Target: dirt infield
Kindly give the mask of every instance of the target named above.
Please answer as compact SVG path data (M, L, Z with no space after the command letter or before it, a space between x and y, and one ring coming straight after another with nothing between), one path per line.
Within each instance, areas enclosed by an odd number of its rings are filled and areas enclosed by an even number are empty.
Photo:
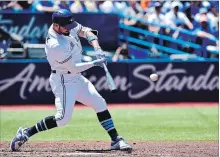
M9 149L9 142L1 142L0 146L0 156L9 157L32 156L37 157L41 157L72 156L76 157L87 156L97 157L102 156L108 157L117 156L128 156L151 157L218 157L218 142L132 142L133 150L131 153L116 151L109 151L109 142L102 142L98 141L94 142L75 142L30 142L25 144L20 151L16 152L11 152Z

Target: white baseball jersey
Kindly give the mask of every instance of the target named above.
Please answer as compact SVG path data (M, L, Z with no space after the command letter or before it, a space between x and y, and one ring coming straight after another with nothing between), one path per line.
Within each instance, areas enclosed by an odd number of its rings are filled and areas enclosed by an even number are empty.
M60 35L54 31L52 26L50 27L46 41L45 52L46 50L47 60L48 60L52 70L56 70L56 73L51 73L49 81L53 92L55 96L55 103L57 111L55 116L56 120L58 126L62 126L66 124L71 119L75 101L78 101L93 108L97 112L101 112L107 109L107 106L105 101L97 91L91 82L80 74L80 72L94 66L90 64L86 65L86 63L81 63L82 55L82 47L78 35L82 27L79 23L76 28L71 30L69 36ZM81 66L73 66L77 64ZM70 74L67 72L70 71Z
M83 52L80 40L78 35L82 27L79 23L76 28L72 29L69 36L66 36L59 34L53 30L52 26L50 27L46 41L45 52L46 50L47 59L50 65L52 70L55 70L61 72L68 72L68 68L67 70L63 65L65 63L70 60L75 63L80 63L82 58L82 52Z

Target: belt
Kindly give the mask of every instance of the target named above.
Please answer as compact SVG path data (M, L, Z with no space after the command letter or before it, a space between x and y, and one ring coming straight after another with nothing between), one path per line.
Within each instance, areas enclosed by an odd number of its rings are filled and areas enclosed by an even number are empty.
M56 74L58 72L55 70L51 70L51 72ZM65 74L71 74L71 72L69 71Z

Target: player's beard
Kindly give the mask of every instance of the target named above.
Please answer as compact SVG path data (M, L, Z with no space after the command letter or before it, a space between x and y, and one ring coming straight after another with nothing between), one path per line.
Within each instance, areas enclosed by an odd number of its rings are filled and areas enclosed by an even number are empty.
M70 32L66 32L61 34L65 35L63 36L69 36Z
M63 32L60 30L60 26L59 28L59 32L60 32L65 36L69 36L70 32L71 31L66 30L68 31Z

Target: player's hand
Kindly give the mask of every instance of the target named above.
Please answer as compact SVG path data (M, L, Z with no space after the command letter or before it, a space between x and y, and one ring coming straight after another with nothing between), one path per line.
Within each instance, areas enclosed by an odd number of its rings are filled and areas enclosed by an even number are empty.
M101 58L103 59L99 59L92 61L94 65L95 66L99 66L103 68L103 64L107 65L105 64L107 64L107 59L105 58Z
M97 54L96 57L98 59L106 58L105 54Z
M95 48L96 58L99 59L106 58L106 57L101 48L99 47L97 48Z

